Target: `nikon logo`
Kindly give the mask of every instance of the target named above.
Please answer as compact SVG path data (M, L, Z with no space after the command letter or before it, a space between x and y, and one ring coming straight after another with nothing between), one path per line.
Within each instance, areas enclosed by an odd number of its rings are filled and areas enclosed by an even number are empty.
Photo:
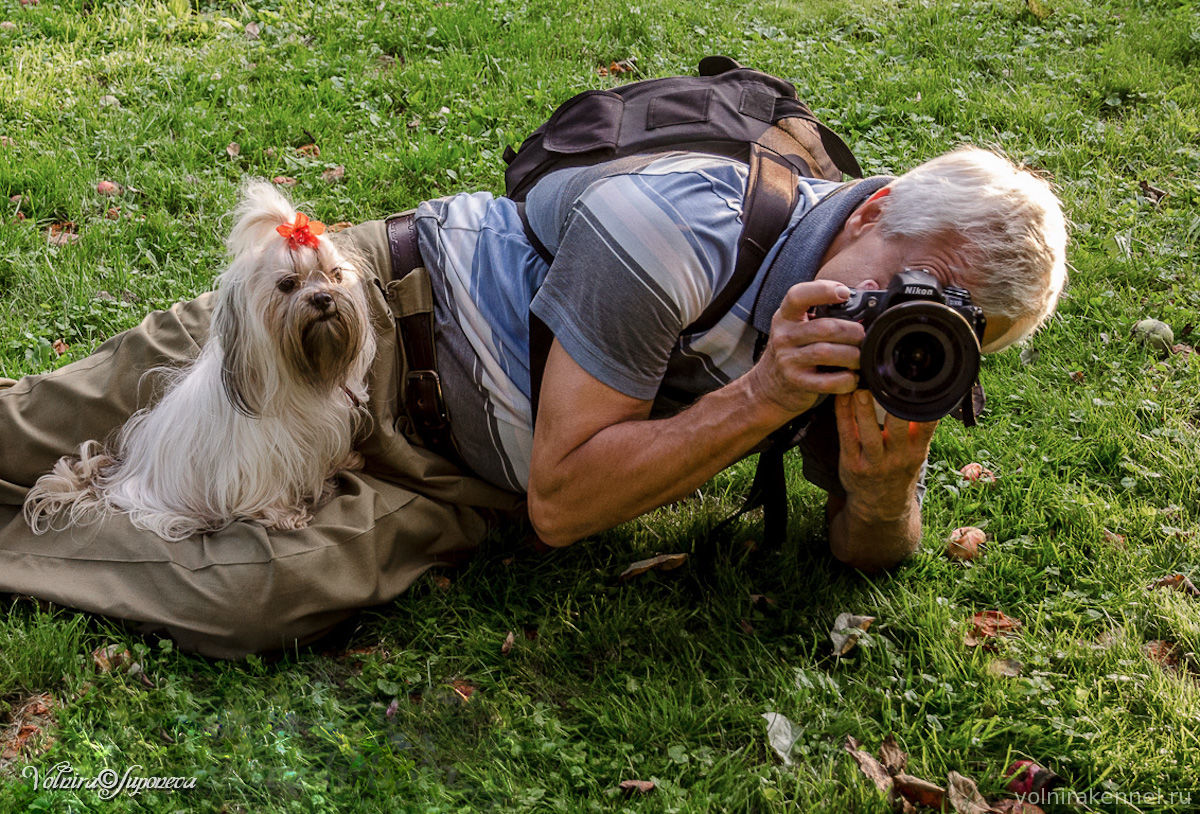
M927 286L915 285L905 285L903 293L907 295L928 296L932 296L936 293L933 288Z

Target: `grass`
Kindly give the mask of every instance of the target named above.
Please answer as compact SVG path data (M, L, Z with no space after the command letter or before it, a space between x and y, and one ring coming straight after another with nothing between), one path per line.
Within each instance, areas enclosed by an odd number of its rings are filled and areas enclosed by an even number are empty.
M1157 639L1200 654L1198 599L1145 586L1166 573L1200 574L1197 462L1200 452L1200 363L1182 354L1163 360L1129 341L1131 324L1148 315L1167 321L1184 343L1200 309L1196 268L1200 212L1200 11L1184 0L808 3L648 0L627 6L558 0L450 0L444 3L125 3L0 1L0 151L0 375L14 377L74 361L151 310L205 290L218 270L236 184L247 174L296 177L294 196L324 222L367 220L458 189L502 189L502 154L574 91L622 82L595 69L635 57L639 78L689 72L710 52L791 78L807 101L850 142L868 172L896 172L965 141L999 148L1053 178L1073 223L1071 284L1055 319L1028 347L985 360L991 411L975 431L945 422L934 441L922 550L891 574L868 578L840 567L825 554L819 495L793 469L792 528L782 550L745 550L762 529L752 516L702 554L707 529L737 506L751 474L747 463L722 474L697 497L545 558L524 553L517 539L498 538L447 584L427 578L389 608L363 614L344 647L214 664L132 636L108 622L18 601L0 619L0 721L36 692L55 699L49 751L28 750L1 770L0 809L16 811L878 811L887 805L840 747L850 733L872 750L890 733L910 755L910 773L941 781L951 769L975 778L989 799L1003 795L1005 766L1027 757L1055 770L1098 811L1180 811L1188 806L1150 797L1196 790L1200 688L1192 674L1162 670L1142 649ZM20 770L66 762L82 777L139 766L134 774L195 777L196 789L101 798L96 791L36 790ZM961 643L972 612L995 609L1022 620L1022 632L994 654ZM992 538L985 557L967 566L944 559L940 544L952 527L984 525ZM843 610L877 617L857 651L833 659L827 633ZM660 552L697 550L685 567L622 584L614 579L629 562ZM131 648L153 686L122 670L98 673L88 653L112 642ZM783 713L799 732L787 766L771 751L762 714ZM994 488L960 484L957 468L978 460L1000 475ZM629 798L615 790L624 778L654 779L654 792ZM1020 677L993 677L987 666L1000 655L1023 663ZM48 228L70 221L78 241L49 246ZM95 193L99 180L120 182L126 194L108 199ZM1103 792L1144 795L1136 806L1103 798ZM345 179L330 185L320 173L340 164ZM293 149L316 140L318 158Z

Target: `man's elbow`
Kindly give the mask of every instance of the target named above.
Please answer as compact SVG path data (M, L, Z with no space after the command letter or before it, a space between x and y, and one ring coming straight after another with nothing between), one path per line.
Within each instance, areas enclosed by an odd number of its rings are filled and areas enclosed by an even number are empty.
M575 542L583 536L575 532L569 525L569 513L564 511L552 500L540 495L535 489L530 488L527 498L528 515L534 530L540 540L548 546L557 548L567 546Z

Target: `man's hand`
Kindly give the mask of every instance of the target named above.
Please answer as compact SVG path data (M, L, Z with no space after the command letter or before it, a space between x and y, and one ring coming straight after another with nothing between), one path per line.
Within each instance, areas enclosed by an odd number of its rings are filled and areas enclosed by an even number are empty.
M916 488L937 422L922 423L906 421L887 414L882 428L878 425L872 395L864 389L836 397L835 408L839 438L839 476L847 494L844 504L836 506L830 520L831 549L838 559L862 570L872 571L893 565L916 549L921 537L920 508L916 498Z
M749 382L759 398L778 407L790 416L798 415L814 406L821 394L851 393L858 383L859 348L866 331L862 325L848 320L809 318L808 311L815 306L838 304L848 299L850 291L844 284L821 280L793 285L773 317L768 341L760 358L748 375ZM840 369L832 371L819 371L819 365Z

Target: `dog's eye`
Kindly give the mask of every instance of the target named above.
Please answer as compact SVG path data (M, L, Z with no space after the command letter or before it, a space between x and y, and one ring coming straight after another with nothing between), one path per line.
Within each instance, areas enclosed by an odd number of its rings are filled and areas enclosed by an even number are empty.
M342 271L340 267L336 267L331 270L330 275L334 283L341 283L343 279L343 275Z
M297 285L297 280L293 277L285 277L277 283L277 289L281 292L286 294L294 291Z

